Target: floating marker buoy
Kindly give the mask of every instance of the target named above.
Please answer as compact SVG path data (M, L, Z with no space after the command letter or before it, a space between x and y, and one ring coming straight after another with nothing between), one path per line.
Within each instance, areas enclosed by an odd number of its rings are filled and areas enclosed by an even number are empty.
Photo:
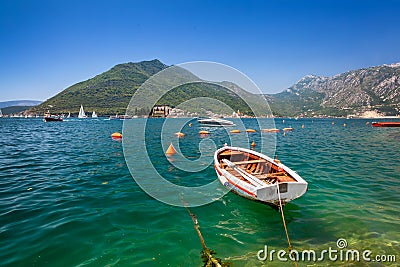
M170 155L176 154L177 153L175 149L172 144L172 142L166 151L165 154Z
M246 129L246 132L252 132L252 133L257 131L253 129Z
M281 130L274 128L270 129L263 129L260 131L265 132L278 132Z
M122 138L122 134L117 132L114 133L110 136L114 139L121 139Z
M251 144L252 147L255 147L256 145L257 144L253 141Z
M369 125L369 122L366 122L366 125Z
M333 120L331 124L334 125L335 123L334 124Z
M302 126L302 129L304 129L305 125L304 127L304 123Z
M206 135L210 133L210 132L203 130L198 132L200 133L198 134Z
M345 123L343 125L345 128L347 124Z
M291 131L295 130L291 127L286 127L288 128L283 128L283 131Z
M187 126L191 127L192 125L192 123L188 123L190 124Z
M230 133L240 133L240 130L231 130Z
M174 134L178 137L183 137L185 134L181 132L178 132Z

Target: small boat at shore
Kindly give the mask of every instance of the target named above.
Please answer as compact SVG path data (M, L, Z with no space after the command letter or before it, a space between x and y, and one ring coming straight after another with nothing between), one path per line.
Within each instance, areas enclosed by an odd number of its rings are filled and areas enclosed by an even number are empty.
M110 115L109 120L124 120L131 119L134 117L127 115L120 115L116 114L115 116L111 116Z
M400 122L372 122L372 126L375 127L400 127Z
M249 199L267 204L274 207L280 207L280 200L283 205L290 201L300 197L308 190L308 183L295 172L275 158L275 160L265 155L252 150L236 147L224 146L216 151L214 155L214 165L219 181L228 189L239 195Z
M44 118L43 118L45 122L61 122L63 121L63 117L59 115L51 115L49 111L48 112L44 114Z
M202 117L198 118L198 122L206 126L235 126L235 125L232 121L216 118L200 118Z

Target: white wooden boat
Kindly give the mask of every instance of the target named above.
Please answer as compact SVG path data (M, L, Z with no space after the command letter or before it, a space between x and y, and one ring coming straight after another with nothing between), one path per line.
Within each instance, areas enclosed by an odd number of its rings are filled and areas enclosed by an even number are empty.
M308 183L297 174L297 173L281 163L276 158L275 160L265 155L249 149L225 146L216 151L214 155L214 165L219 181L228 189L240 195L249 199L265 203L272 206L279 206L279 197L281 200L282 205L301 196L307 191Z

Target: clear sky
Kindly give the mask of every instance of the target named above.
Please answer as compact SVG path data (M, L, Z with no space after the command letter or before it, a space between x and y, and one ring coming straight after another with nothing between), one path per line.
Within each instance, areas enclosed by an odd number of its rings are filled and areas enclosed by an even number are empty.
M375 1L329 0L271 0L259 1L187 0L177 1L127 0L97 1L83 0L22 1L16 0L0 0L0 101L23 99L45 100L72 85L101 73L120 63L157 59L168 65L200 60L213 61L229 65L245 73L266 93L276 93L288 88L306 74L329 76L359 68L400 62L400 1L379 0Z

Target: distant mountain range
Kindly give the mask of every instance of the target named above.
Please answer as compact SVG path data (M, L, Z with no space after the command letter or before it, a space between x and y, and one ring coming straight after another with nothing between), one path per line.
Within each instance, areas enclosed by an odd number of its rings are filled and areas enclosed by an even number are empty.
M353 114L360 116L366 112L374 111L382 115L398 115L400 108L400 63L367 68L351 71L331 77L321 77L310 75L306 76L289 88L279 94L265 95L275 116L303 116L307 117L322 116L345 116ZM102 115L108 115L117 113L121 114L125 113L128 104L135 91L152 75L168 67L158 60L153 60L136 63L128 63L116 65L111 69L88 80L75 84L30 110L34 112L42 112L52 106L52 113L78 113L81 103L89 113L93 110ZM167 104L175 106L194 97L213 97L227 104L234 110L239 110L244 113L251 114L251 112L244 102L235 94L221 86L205 84L193 84L189 86L183 86L164 96L157 104ZM223 84L237 90L242 90L238 86L230 84ZM148 114L149 108L140 112ZM185 73L181 75L193 75Z
M268 96L270 100L272 108L276 114L283 116L316 116L321 115L344 116L353 114L360 116L367 112L374 111L383 115L396 115L400 113L400 63L385 65L360 69L347 72L330 77L321 77L310 75L306 76L285 91L277 94Z
M5 115L10 114L14 114L23 112L33 107L34 106L38 105L43 102L42 101L28 100L16 100L12 101L8 101L0 102L0 105L1 113Z
M34 106L38 105L43 102L42 101L28 100L17 100L13 101L8 101L0 102L0 108L3 108L15 106Z

